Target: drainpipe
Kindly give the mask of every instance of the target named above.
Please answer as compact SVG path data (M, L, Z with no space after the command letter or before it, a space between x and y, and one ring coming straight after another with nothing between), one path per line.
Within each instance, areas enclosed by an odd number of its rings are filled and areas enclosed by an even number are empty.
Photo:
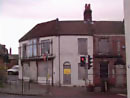
M36 59L36 63L37 71L37 84L38 82L38 70L39 72L38 67L38 61Z
M53 67L54 69L53 64L53 58L52 61L52 83L51 81L53 87L54 86L53 79L54 81L53 72Z
M24 68L23 70L24 66L23 68L23 62L21 62L22 70L22 96L23 94L24 89L23 85L24 87L23 82L23 74Z
M59 50L58 48L59 52L59 86L61 86L61 80L60 75L61 77L60 72L60 36L58 36L58 44L59 48L58 46Z
M53 87L54 86L53 79L54 81L53 73L53 69L54 67L53 62L53 58L52 61L52 83L51 81ZM53 39L51 39L51 53L53 56Z

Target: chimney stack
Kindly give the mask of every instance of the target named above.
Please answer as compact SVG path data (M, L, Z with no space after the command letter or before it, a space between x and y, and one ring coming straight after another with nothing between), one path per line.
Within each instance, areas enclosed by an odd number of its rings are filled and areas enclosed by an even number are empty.
M84 21L89 22L93 21L92 20L92 14L91 5L89 4L85 4L84 17Z

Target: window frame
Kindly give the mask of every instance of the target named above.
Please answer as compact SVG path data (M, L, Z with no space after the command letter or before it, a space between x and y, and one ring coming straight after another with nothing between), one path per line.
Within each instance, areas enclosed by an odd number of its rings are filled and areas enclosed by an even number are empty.
M40 48L41 54L42 55L47 54L47 55L51 54L51 40L49 39L44 39L43 41L42 39L40 45L41 43L41 50ZM47 45L47 49L46 47ZM45 50L44 51L44 49L45 49ZM47 51L47 52L46 53L46 51Z
M78 38L78 53L79 55L88 55L88 38ZM81 42L83 42L83 40L85 40L85 44ZM86 48L80 48L85 46ZM83 49L85 49L83 50ZM84 44L84 45L83 44ZM86 45L85 45L86 44ZM85 51L86 50L86 51Z

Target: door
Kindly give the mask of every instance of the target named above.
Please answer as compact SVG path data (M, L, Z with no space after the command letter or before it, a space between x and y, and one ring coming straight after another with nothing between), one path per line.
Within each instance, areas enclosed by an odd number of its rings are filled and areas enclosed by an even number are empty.
M63 76L63 84L68 85L72 84L71 83L71 65L69 64L65 64L64 62L63 69L64 70L63 73L64 71Z
M107 79L108 77L108 62L101 62L100 65L100 78L103 79Z
M108 62L101 62L100 65L100 71L101 85L101 91L104 92L109 90L108 76Z
M116 65L116 86L119 87L123 87L124 83L125 80L126 82L125 77L125 71L126 73L124 66L125 65Z

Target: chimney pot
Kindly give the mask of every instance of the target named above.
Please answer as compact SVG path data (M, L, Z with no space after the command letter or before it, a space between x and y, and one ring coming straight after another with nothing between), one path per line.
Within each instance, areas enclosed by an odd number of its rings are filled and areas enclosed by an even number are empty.
M90 21L91 23L92 19L92 11L90 7L90 4L85 4L84 19L84 21Z
M85 9L87 9L87 4L85 4Z

